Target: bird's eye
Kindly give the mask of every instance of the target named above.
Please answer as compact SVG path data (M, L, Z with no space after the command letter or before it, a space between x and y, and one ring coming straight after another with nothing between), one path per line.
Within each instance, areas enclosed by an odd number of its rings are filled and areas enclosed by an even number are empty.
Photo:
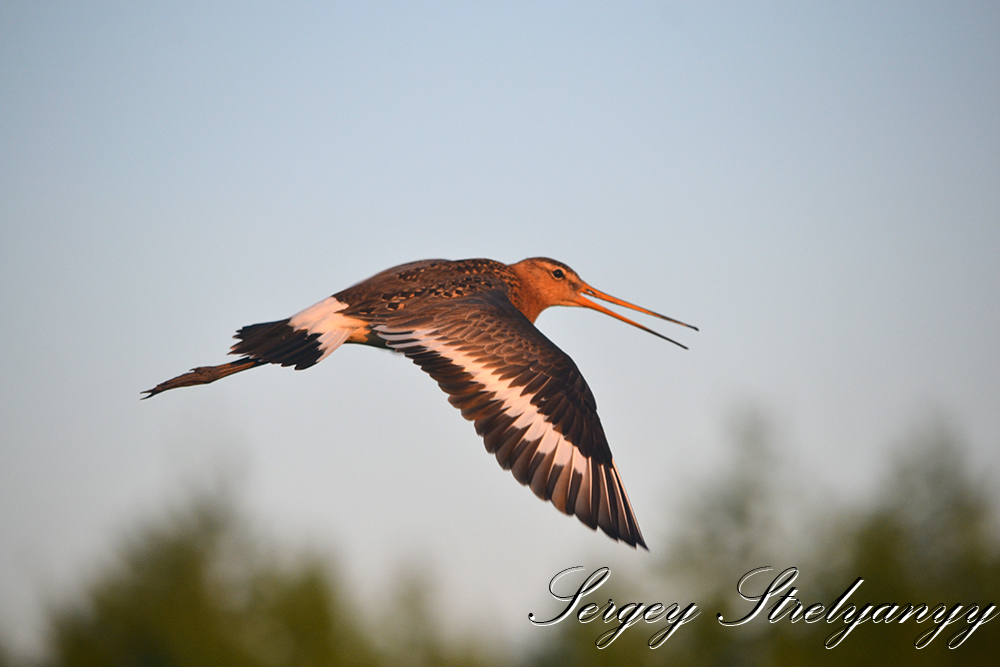
M553 277L559 280L564 279L565 275L562 269L556 268L558 269L553 270L552 273Z

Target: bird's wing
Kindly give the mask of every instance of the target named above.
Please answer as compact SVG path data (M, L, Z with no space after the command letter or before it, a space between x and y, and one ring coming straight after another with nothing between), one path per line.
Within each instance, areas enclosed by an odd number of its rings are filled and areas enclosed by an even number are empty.
M391 348L404 354L434 378L467 420L473 421L488 450L520 482L565 513L574 514L593 530L599 527L610 536L636 547L645 545L598 416L594 396L571 358L550 341L498 291L461 298L399 314L380 324L372 322L372 331Z

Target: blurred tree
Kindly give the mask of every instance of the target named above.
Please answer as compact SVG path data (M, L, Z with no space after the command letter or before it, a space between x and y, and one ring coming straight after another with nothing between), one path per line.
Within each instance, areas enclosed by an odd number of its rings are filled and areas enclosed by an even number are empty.
M212 499L197 501L192 509L145 533L127 546L117 565L92 584L82 604L56 611L52 616L50 664L71 666L112 665L125 667L227 665L278 667L395 664L485 665L485 661L467 647L456 649L443 643L429 621L415 630L420 642L414 651L412 635L400 641L377 642L362 624L359 608L338 591L328 566L316 557L302 557L293 565L280 565L265 557L227 500ZM429 619L434 617L417 598L406 611L414 618ZM391 629L377 636L393 636Z
M865 581L851 599L856 604L874 603L926 604L932 609L942 602L950 608L957 604L1000 605L1000 545L997 538L996 508L982 481L971 479L963 455L963 448L953 433L939 418L914 436L897 451L894 469L873 508L835 519L819 542L830 546L809 566L818 573L814 589L817 600L834 600L859 576ZM968 624L963 621L948 627L924 649L915 649L916 637L930 629L931 623L862 624L837 647L817 653L814 647L839 626L825 624L794 628L786 623L775 650L782 664L842 664L846 661L891 663L904 661L910 665L996 665L1000 630L1000 619L981 627L957 649L947 648L949 639Z
M597 618L585 624L572 618L546 631L544 648L525 658L532 665L690 664L705 665L800 665L894 663L913 665L996 664L1000 619L984 626L956 650L947 649L947 641L966 624L958 622L922 650L913 644L931 623L863 624L834 649L824 649L824 641L843 623L769 622L762 616L741 627L724 627L715 620L718 612L731 621L746 614L752 605L736 595L736 582L750 569L767 565L775 568L748 587L755 593L787 566L796 565L802 574L794 583L804 604L830 604L860 576L865 582L851 597L851 604L1000 604L1000 553L995 506L982 483L971 480L956 437L945 427L927 428L900 450L887 482L872 505L848 510L831 507L807 508L809 531L793 530L785 506L790 476L781 470L769 425L757 411L738 419L730 467L714 482L704 486L697 504L681 514L687 519L672 548L648 574L617 572L593 602L696 602L701 614L655 651L646 642L663 624L640 624L628 630L608 648L598 649L594 642L617 624ZM204 665L476 665L504 662L505 656L491 657L477 640L447 641L434 623L433 587L425 573L409 570L394 590L403 591L390 618L381 617L374 631L361 620L366 615L339 590L329 567L314 556L281 565L266 557L229 502L209 498L128 543L116 565L93 583L81 603L53 613L50 664L143 666Z
M434 579L429 567L407 562L394 578L392 603L375 619L380 631L375 636L376 644L387 665L423 666L448 665L454 667L472 667L490 662L503 663L500 655L493 660L486 660L489 653L482 637L471 637L460 639L449 639L445 637L440 626L435 621L439 614L433 610L442 608L435 598Z
M334 589L326 569L315 558L287 570L263 564L261 554L251 546L229 503L203 499L190 511L132 541L115 567L92 585L83 605L55 612L52 623L53 664L61 665L361 665L374 663L372 653Z
M546 633L544 646L531 657L530 664L540 667L556 667L564 665L589 665L610 667L616 665L642 665L647 663L652 652L646 645L648 638L655 630L652 626L641 622L625 630L610 644L598 650L596 643L601 637L621 624L617 619L606 623L600 615L584 623L578 622L575 612L556 626L537 628L538 632ZM592 603L604 608L610 597L618 607L632 602L644 601L648 604L654 602L640 592L648 589L629 581L628 574L612 568L612 576L599 590L587 597L577 609ZM594 570L586 569L578 572L557 584L554 590L566 596L578 588ZM546 610L552 613L548 618L539 610L535 612L541 622L556 616L564 607L565 603L559 603Z
M727 618L737 617L732 604L737 580L752 567L776 563L771 557L771 545L784 545L770 481L775 478L776 463L772 443L772 426L759 410L745 409L732 420L733 446L729 466L718 478L700 486L696 503L680 511L685 520L676 535L672 549L639 584L615 584L613 591L600 591L617 599L651 602L696 602L701 615L682 627L656 649L649 648L647 642L666 623L636 624L610 647L598 650L594 644L598 635L614 626L598 619L587 624L576 623L573 616L562 624L561 635L534 660L539 665L573 664L584 665L632 664L637 665L685 664L700 665L746 665L771 664L766 659L769 643L756 623L752 628L724 628L714 620L719 611ZM568 663L559 662L559 655L573 656ZM614 581L621 581L624 573L616 572ZM630 595L621 589L642 591Z
M696 601L702 614L655 651L644 643L657 626L638 625L609 649L599 650L594 646L600 620L586 625L567 621L533 660L536 665L558 665L560 655L579 665L632 664L721 665L822 665L827 664L996 665L1000 619L981 627L960 648L948 649L947 641L967 623L951 625L926 648L916 649L913 643L932 623L862 624L832 650L824 647L825 640L844 623L768 622L763 614L741 627L725 627L716 621L717 612L730 621L743 617L754 606L737 595L736 582L748 571L765 565L775 568L747 585L754 595L789 565L799 567L800 576L794 583L804 607L818 602L827 607L859 577L865 580L849 601L856 605L889 603L937 606L1000 604L1000 562L995 505L981 483L971 480L962 458L962 449L949 430L937 424L924 430L900 450L889 478L873 504L859 509L808 508L807 533L788 528L790 515L781 504L790 477L778 470L770 426L753 410L738 419L731 466L699 494L698 504L684 512L685 522L673 546L631 599L690 599Z

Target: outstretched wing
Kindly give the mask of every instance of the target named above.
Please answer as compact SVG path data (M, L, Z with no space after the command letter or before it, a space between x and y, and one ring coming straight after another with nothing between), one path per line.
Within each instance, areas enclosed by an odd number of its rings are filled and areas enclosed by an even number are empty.
M404 310L384 323L371 323L372 331L391 348L405 355L435 379L466 419L473 421L489 452L523 484L567 514L574 514L584 523L632 546L646 547L608 445L597 411L594 396L574 363L498 291L449 300L439 305L421 308L408 317Z

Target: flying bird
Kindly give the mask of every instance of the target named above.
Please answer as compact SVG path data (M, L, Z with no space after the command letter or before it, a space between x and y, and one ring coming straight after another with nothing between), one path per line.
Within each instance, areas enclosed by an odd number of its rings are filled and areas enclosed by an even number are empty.
M230 353L241 358L223 365L199 367L145 391L145 399L170 389L206 383L271 362L301 370L317 364L346 342L399 351L432 377L483 439L488 452L521 483L568 515L574 514L585 524L633 547L646 547L601 424L593 395L573 360L533 325L538 315L549 306L578 306L594 309L681 346L686 347L587 298L595 298L695 329L689 325L601 292L584 282L572 268L549 258L530 258L511 265L487 259L417 261L391 268L327 298L286 319L239 328Z

